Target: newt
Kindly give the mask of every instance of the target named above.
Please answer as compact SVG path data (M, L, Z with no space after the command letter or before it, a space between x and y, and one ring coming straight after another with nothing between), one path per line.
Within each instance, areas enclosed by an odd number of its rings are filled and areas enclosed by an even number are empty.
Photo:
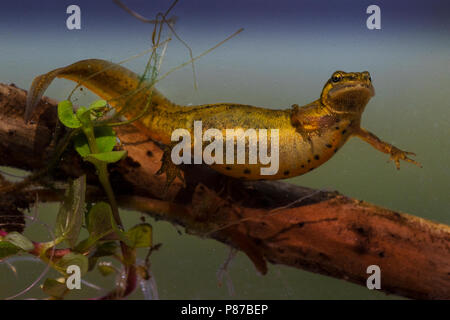
M284 110L277 110L233 103L222 103L191 106L181 106L170 101L137 74L117 64L99 59L81 60L66 67L59 68L35 78L28 93L25 117L27 121L45 90L56 77L72 80L86 87L105 100L118 112L131 119L137 116L147 108L147 113L134 123L152 139L168 147L168 151L164 151L160 173L165 172L169 184L179 174L169 155L172 131L183 127L192 133L194 121L202 121L203 131L212 128L224 131L228 129L275 128L279 130L279 171L272 175L262 175L260 169L264 165L260 163L252 164L211 164L212 168L225 175L248 180L271 179L282 179L302 175L316 168L330 159L345 143L351 137L359 137L380 151L389 155L399 170L401 160L420 166L418 162L408 157L414 153L402 150L380 139L375 135L361 127L361 116L366 106L375 93L369 72L350 72L336 71L325 84L318 99L301 107L296 104Z

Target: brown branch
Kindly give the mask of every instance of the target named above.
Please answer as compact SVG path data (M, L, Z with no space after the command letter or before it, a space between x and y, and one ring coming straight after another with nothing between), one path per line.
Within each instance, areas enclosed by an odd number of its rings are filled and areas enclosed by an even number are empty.
M164 198L161 194L166 177L154 176L160 165L161 150L134 126L117 127L118 134L129 156L117 164L111 166L111 179L121 207L137 210L184 226L188 232L205 237L211 237L245 252L262 274L267 272L266 261L276 264L282 264L346 280L365 286L368 275L365 271L369 265L378 265L381 269L381 286L383 291L417 299L450 299L450 227L406 214L396 212L343 196L338 193L310 189L281 182L244 182L222 176L206 167L197 165L183 167L187 184L184 189L180 181L174 183ZM38 107L39 111L31 123L26 125L23 120L26 92L13 86L0 84L0 165L34 171L44 168L48 162L49 146L56 123L55 101L44 98ZM70 150L64 156L57 170L43 182L62 180L87 172L90 186L87 196L94 200L104 197L101 193L91 167L83 162ZM12 193L23 201L33 202L38 192L40 201L57 201L63 192L29 186L25 191ZM0 198L4 199L8 195L2 194ZM35 183L43 183L42 178Z

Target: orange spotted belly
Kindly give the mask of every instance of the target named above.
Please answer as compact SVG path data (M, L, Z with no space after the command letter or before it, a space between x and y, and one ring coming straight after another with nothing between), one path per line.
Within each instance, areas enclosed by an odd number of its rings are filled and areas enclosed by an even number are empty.
M262 169L267 168L274 165L275 157L271 155L272 163L268 164L264 164L260 163L252 164L247 163L243 164L216 164L210 165L213 169L225 175L247 180L274 180L295 177L306 173L318 167L330 159L341 147L346 141L350 135L350 130L346 128L346 124L340 124L322 131L320 135L315 135L311 136L311 141L306 140L296 131L294 127L281 129L279 133L278 163L278 167L275 173L271 174L263 174Z

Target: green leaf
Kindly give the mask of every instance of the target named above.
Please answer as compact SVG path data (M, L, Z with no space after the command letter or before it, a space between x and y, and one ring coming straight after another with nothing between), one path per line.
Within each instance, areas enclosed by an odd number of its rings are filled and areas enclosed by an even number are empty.
M89 109L100 109L106 107L107 103L107 101L105 100L96 100L98 101L94 101L89 107Z
M111 208L109 204L105 202L99 202L94 205L89 212L87 216L87 223L86 223L89 234L89 237L78 244L75 251L83 252L87 250L91 247L102 238L110 233L115 231L114 227L112 223L113 219L112 212Z
M16 254L21 251L21 249L13 244L7 241L0 241L0 260L4 259L5 258Z
M87 226L90 233L90 236L88 240L90 247L92 244L91 240L97 241L101 238L110 233L112 231L108 228L112 228L112 230L116 235L120 241L124 242L128 246L130 246L130 241L124 232L120 230L116 223L115 223L111 208L109 204L105 202L98 202L91 210L93 213L91 217L91 211L88 216L89 225ZM106 220L109 216L109 222Z
M4 237L4 240L9 242L19 248L25 251L30 251L34 249L34 246L32 242L27 238L21 234L15 231L10 233Z
M96 250L93 255L93 256L97 257L101 257L110 256L115 254L118 248L118 246L117 242L113 241L109 241L103 243L98 246L97 246Z
M93 270L99 258L114 255L117 251L118 247L118 243L115 241L108 241L97 245L94 252L89 258L89 271Z
M114 130L110 127L95 127L94 132L96 138L96 142L100 153L108 152L112 151L117 142L117 139ZM74 137L74 143L76 151L84 158L88 156L91 153L87 139L84 133L80 133Z
M80 155L80 156L84 158L91 153L90 150L90 148L86 137L84 133L82 132L78 134L73 138L74 144L74 146L76 150Z
M88 214L88 221L87 228L89 232L90 238L94 238L98 240L105 236L113 231L113 227L111 223L112 219L112 212L111 208L109 204L105 202L99 202L93 206Z
M109 163L113 163L118 161L122 159L127 154L126 150L123 150L119 151L115 151L105 152L101 153L91 154L86 157L86 161L87 160L94 163L98 161Z
M107 276L111 274L115 273L116 270L110 265L102 263L97 266L97 267L99 271L103 276Z
M82 117L84 113L88 111L88 109L86 107L82 106L80 106L76 111L76 116L78 117Z
M117 143L117 138L115 133L112 127L105 126L103 127L97 127L94 129L94 133L96 138L97 145L100 153L108 152L112 151L114 147Z
M129 230L125 233L130 242L130 247L135 248L142 248L151 247L152 245L152 228L150 224L144 223L135 226Z
M83 253L85 252L96 243L95 242L94 240L93 242L91 238L87 238L79 242L73 250L75 252Z
M42 290L48 295L55 298L62 299L65 294L68 290L68 289L65 283L60 282L54 279L48 278L47 278L42 286Z
M84 175L73 181L67 190L63 201L61 205L56 219L55 234L57 238L64 238L72 249L75 245L79 235L83 220L85 200L86 184L86 176Z
M81 123L73 112L73 106L71 102L67 100L65 100L58 103L58 117L61 122L67 127L72 128L77 128L81 127Z
M84 107L80 107L76 112L76 116L83 126L88 126L91 122L91 111Z
M58 269L65 274L67 269L70 265L77 265L80 269L81 275L83 275L87 273L89 264L88 259L87 257L81 254L72 252L63 256L56 264L56 268Z

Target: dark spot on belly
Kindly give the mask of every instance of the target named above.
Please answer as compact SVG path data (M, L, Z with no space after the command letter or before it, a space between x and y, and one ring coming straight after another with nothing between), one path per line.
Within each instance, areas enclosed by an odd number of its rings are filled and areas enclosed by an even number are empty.
M338 126L336 126L335 129L338 130L341 128Z
M285 170L283 174L287 176L288 174L289 176L290 172L291 171L287 170L286 171Z
M310 163L311 161L311 159L308 159L307 162Z
M226 170L231 170L231 167L227 166L226 165Z
M148 150L146 153L146 154L148 157L152 157L153 155L152 151Z
M320 159L319 155L316 154L314 157L315 160L319 160Z
M301 165L301 168L304 168L305 166L306 165Z
M346 134L347 130L345 129L343 130L342 131L342 135Z
M311 171L315 169L315 167L312 167L308 170Z
M330 144L326 144L327 149L328 148L332 148L332 145Z
M251 173L250 169L246 168L244 171L244 174L250 174Z
M338 150L338 148L335 148L334 151L335 154Z

